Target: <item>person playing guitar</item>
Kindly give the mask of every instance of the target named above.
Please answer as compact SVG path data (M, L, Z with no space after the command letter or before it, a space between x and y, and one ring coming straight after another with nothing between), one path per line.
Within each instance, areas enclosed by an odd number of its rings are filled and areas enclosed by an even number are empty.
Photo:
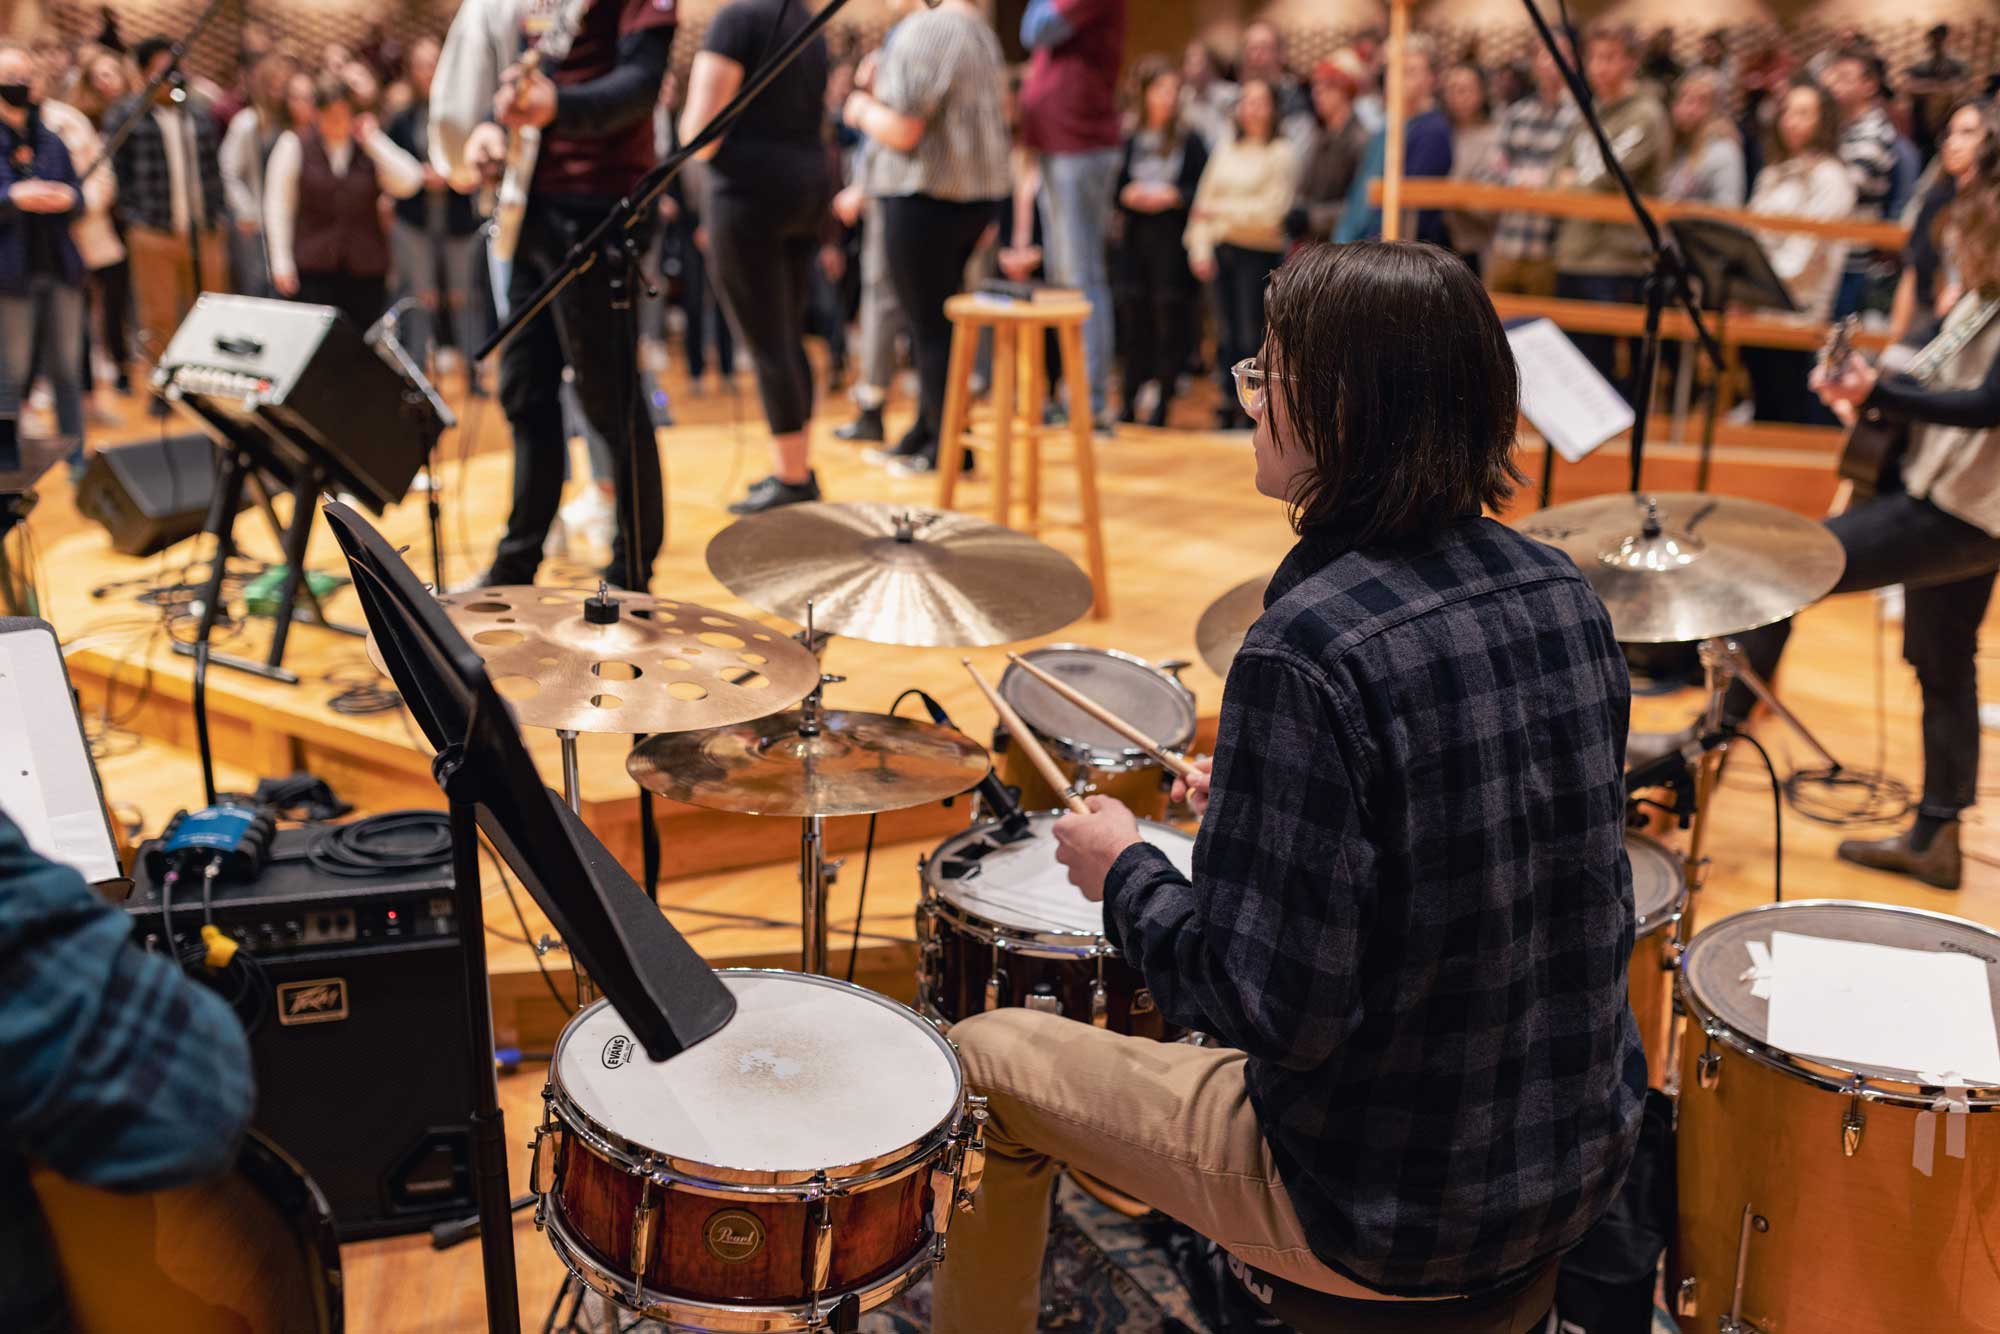
M668 64L676 20L676 0L468 0L453 19L432 87L432 163L460 190L498 182L508 154L508 131L530 126L541 132L540 147L505 295L509 306L522 305L557 268L573 243L597 225L655 161L651 117ZM637 373L636 303L617 309L613 290L621 265L600 262L563 290L546 312L518 332L501 352L500 398L515 437L513 510L491 566L476 584L532 584L561 497L567 454L560 395L564 365L570 367L579 404L593 432L611 446L619 533L604 577L620 586L644 590L664 534L664 497L659 451ZM565 57L548 65L520 60L529 36L574 16L576 32Z
M1891 443L1878 451L1886 461L1857 487L1857 502L1825 523L1846 550L1846 569L1834 593L1905 586L1904 656L1916 670L1922 694L1923 790L1914 825L1889 839L1843 841L1837 855L1862 866L1904 874L1939 888L1956 889L1962 876L1957 818L1976 798L1980 739L1975 658L1978 634L2000 567L2000 169L2000 145L1989 132L1991 109L1953 119L1951 133L1977 136L1980 170L1939 219L1939 233L1948 262L1957 269L1958 295L1932 338L1903 370L1888 374L1838 345L1809 381L1816 394L1862 436ZM1787 621L1736 637L1752 666L1769 679L1790 632ZM1750 690L1739 682L1725 704L1725 720L1741 724L1755 702Z

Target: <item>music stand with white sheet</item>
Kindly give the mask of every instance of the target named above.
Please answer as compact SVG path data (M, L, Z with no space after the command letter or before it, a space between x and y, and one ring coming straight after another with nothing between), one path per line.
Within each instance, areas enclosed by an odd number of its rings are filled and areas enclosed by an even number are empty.
M46 857L71 866L111 900L123 900L132 885L120 864L106 806L56 634L50 624L37 618L0 618L0 808L22 831L30 846Z
M1574 465L1608 440L1632 428L1636 419L1632 408L1553 321L1545 317L1508 321L1505 333L1517 359L1521 413L1545 440L1545 455L1539 497L1541 508L1550 504L1553 472L1557 456Z

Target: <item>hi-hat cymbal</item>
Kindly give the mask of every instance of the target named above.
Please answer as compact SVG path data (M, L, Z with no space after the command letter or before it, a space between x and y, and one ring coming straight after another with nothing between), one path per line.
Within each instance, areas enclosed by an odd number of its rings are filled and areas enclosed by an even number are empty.
M1844 570L1845 554L1838 541L1822 525L1770 504L1704 493L1619 493L1554 506L1522 520L1519 531L1564 550L1575 562L1609 609L1616 639L1624 643L1673 643L1734 635L1779 621L1818 601L1834 587Z
M1243 582L1214 600L1203 612L1196 627L1196 647L1203 662L1219 676L1225 677L1250 628L1264 612L1264 594L1272 576L1264 575Z
M1094 601L1090 578L1071 559L1033 537L959 513L865 502L798 504L743 518L718 534L707 548L707 564L719 582L750 604L803 625L811 601L815 629L871 642L917 647L977 647L1004 644L1057 631L1080 617Z
M723 728L650 737L628 756L627 770L641 786L674 800L704 807L747 814L802 817L872 814L920 805L964 793L988 774L991 761L985 749L956 731L919 720L862 712L821 710L815 735L801 734L802 713L795 710Z
M819 683L818 660L802 644L753 620L694 604L617 592L600 604L582 589L500 586L439 597L446 614L486 662L495 687L525 725L593 733L640 734L704 729L761 717L797 703Z

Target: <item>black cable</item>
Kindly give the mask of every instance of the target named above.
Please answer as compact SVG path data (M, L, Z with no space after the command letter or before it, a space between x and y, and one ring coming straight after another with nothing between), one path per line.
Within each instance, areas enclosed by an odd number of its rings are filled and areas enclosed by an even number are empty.
M1773 807L1774 843L1774 902L1783 903L1783 851L1782 812L1783 808L1782 787L1769 752L1755 737L1744 731L1732 729L1732 740L1741 740L1751 745L1761 757L1769 775Z
M567 1018L575 1015L574 1007L566 1002L545 965L540 947L532 942L532 936L503 860L481 834L479 839L481 851L492 861L522 934L523 943L527 943L539 973L551 996Z
M851 984L854 980L868 885L876 833L877 814L870 813L862 873L857 902L855 921L850 943L850 954L847 964L845 980Z
M327 828L306 852L306 860L317 872L337 878L372 878L425 866L443 865L451 859L451 838L448 814L439 811L414 809L390 812Z

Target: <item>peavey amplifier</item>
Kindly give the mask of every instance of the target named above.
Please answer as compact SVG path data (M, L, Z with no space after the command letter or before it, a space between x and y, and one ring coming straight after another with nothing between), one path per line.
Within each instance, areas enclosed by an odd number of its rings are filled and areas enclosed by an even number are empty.
M242 445L265 467L289 480L318 465L377 514L404 496L436 437L432 415L411 386L364 342L363 335L333 308L290 301L206 293L178 328L153 375L155 387L195 415L218 440Z
M251 1039L258 1103L254 1125L306 1168L330 1201L344 1241L414 1231L477 1213L472 1178L461 961L448 865L362 877L328 875L306 859L318 829L279 831L267 867L255 881L217 886L212 903L215 924L254 953L273 986L271 1009ZM141 943L157 949L163 937L158 890L141 849L139 881L126 905ZM199 941L201 897L184 882L173 901L174 935L185 945Z

